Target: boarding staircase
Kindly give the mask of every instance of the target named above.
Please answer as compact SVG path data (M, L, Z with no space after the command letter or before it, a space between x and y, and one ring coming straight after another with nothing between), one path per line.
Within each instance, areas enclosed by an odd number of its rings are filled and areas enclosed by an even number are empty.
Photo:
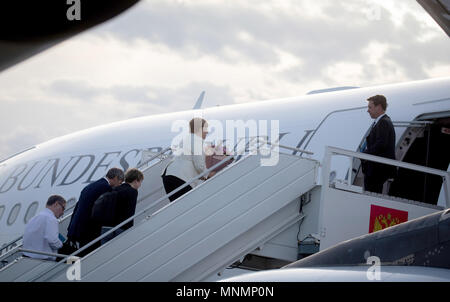
M141 160L138 164L138 168L144 172L147 185L140 188L136 208L136 213L148 207L148 211L153 212L169 203L168 199L161 198L165 193L158 173L166 166L171 157L171 149L167 148L157 153L143 150ZM18 276L23 274L16 264L19 261L30 264L22 264L26 272L34 263L38 264L42 261L36 261L28 258L24 259L22 258L23 235L3 246L0 250L0 272L7 266L11 267L15 265L13 270L17 270ZM59 226L59 233L66 237L68 227L76 204L72 204L68 201L69 204L65 211L64 216L58 220ZM65 258L68 255L59 255L55 254L54 256ZM4 274L0 273L0 282ZM47 267L44 263L41 267ZM53 263L49 261L49 265Z
M162 157L144 169L145 180L140 193L140 208L133 218L136 225L81 259L81 281L210 281L220 279L216 276L234 263L242 263L245 255L254 255L272 259L297 260L296 255L287 257L280 256L287 247L293 244L299 253L313 244L323 250L345 240L368 233L375 209L383 208L385 216L399 212L405 212L409 220L442 210L442 207L364 191L354 184L352 175L354 159L370 160L403 168L441 176L443 180L443 194L446 200L446 208L450 208L450 176L449 172L327 146L320 170L318 161L279 152L279 162L274 166L263 166L260 155L237 156L235 162L201 185L170 204L163 189L160 176L170 157ZM65 259L58 263L19 257L15 262L0 270L0 281L67 281L71 267ZM332 179L332 157L344 157L350 158L346 179ZM220 163L210 168L215 169ZM119 227L129 221L124 221Z
M81 281L201 281L223 270L230 265L261 246L301 220L303 216L299 211L300 201L299 197L316 186L319 163L315 160L279 152L278 164L271 166L263 166L261 155L249 155L242 157L210 179L168 205L166 196L160 197L162 184L160 176L167 158L145 170L144 189L140 194L144 197L145 210L139 211L133 218L136 225L81 259ZM67 270L69 266L64 260L57 263L21 257L17 262L0 270L0 281L67 281ZM145 182L159 179L159 185L148 186ZM222 162L210 168L211 170L222 164Z
M7 243L0 250L0 269L9 264L14 262L18 258L22 256L20 252L23 244L23 235ZM62 218L58 219L59 227L59 233L66 237L67 230L73 210L75 207L75 205L71 205L65 210L65 214Z

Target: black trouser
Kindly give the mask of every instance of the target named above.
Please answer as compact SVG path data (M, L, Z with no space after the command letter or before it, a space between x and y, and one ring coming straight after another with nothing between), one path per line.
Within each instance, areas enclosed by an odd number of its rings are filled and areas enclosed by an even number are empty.
M77 256L82 257L83 257L93 251L99 247L100 247L101 243L102 242L98 241L92 245L78 254ZM90 239L82 239L79 241L80 248L84 247L86 245L95 239L97 237Z
M122 228L118 228L113 232L105 237L101 240L101 245L103 245L107 243L109 241L115 237L119 235L123 232L126 231ZM114 227L103 226L101 230L101 235L102 235L111 230Z
M364 190L367 191L377 193L382 193L384 183L386 182L387 178L385 177L378 177L368 176L364 176Z
M171 175L163 175L162 177L165 190L167 194L168 194L186 183L186 182L179 178L175 176ZM193 189L192 188L189 184L188 186L187 186L176 193L169 197L170 202L171 202L183 195Z

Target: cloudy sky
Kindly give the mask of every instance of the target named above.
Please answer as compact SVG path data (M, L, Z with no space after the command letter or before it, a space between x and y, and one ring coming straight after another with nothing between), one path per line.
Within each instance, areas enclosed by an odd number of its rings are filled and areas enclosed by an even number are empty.
M0 73L0 159L33 145L58 136L102 124L140 116L191 109L202 90L206 91L204 107L248 102L303 95L312 90L341 86L368 86L450 76L450 40L415 0L347 0L343 1L327 0L144 0L120 16L60 44L43 53Z

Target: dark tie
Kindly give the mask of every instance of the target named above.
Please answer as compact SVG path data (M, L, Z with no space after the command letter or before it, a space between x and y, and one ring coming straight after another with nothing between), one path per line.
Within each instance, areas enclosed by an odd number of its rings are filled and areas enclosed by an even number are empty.
M370 134L374 127L376 123L376 121L374 121L370 128L370 129L367 133L366 138L365 136L364 141L360 148L360 152L364 152L367 148L367 136Z

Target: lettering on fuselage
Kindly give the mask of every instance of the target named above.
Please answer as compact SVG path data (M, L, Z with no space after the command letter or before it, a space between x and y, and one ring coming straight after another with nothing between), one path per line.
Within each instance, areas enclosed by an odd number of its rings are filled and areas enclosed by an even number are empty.
M86 185L105 175L108 169L116 164L126 171L131 166L135 166L139 161L141 150L136 149L132 149L125 152L119 151L106 152L99 155L90 154L74 155L67 159L63 158L55 158L39 161L34 161L17 165L8 170L3 171L6 178L0 179L0 194L5 193L14 188L19 191L23 191L32 188L37 189L41 188L44 184L50 184L50 186L68 186L80 181ZM163 149L160 147L148 148L151 152L158 152Z
M78 182L85 184L91 183L105 175L108 169L114 166L120 167L125 171L130 167L134 167L138 164L142 150L138 149L131 149L124 151L110 151L99 154L89 154L73 155L67 158L61 157L52 158L44 160L32 161L15 165L10 168L3 163L1 167L2 177L0 179L0 194L6 193L13 189L20 191L24 191L30 189L39 189L47 185L54 187L68 186ZM308 130L298 143L297 148L301 148L306 139L312 133ZM145 149L156 154L162 150L162 147L153 147ZM279 141L289 133L285 132L279 134Z

